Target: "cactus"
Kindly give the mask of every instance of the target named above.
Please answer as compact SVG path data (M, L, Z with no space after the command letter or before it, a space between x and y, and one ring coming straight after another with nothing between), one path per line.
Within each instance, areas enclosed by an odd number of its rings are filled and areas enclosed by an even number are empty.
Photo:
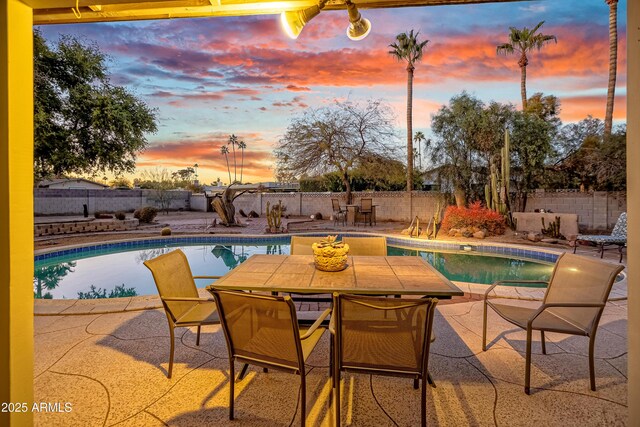
M278 232L281 228L281 220L282 216L283 208L281 200L279 200L278 204L273 206L273 208L270 207L270 202L267 202L266 209L266 215L268 223L269 230L274 232Z
M548 226L545 226L545 221L544 217L541 217L542 227L541 231L543 235L546 235L551 237L560 239L565 237L560 233L560 217L556 216L554 221L550 222Z
M515 224L510 211L508 196L509 198L510 170L510 143L509 132L505 130L505 143L501 151L501 158L500 173L498 173L496 165L492 163L490 169L489 184L485 185L485 200L487 208L494 210L504 216L510 228L515 229Z

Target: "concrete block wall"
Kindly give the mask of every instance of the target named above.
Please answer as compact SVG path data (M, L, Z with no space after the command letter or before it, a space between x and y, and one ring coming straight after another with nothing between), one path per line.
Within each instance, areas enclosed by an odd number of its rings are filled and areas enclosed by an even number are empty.
M138 189L130 190L113 190L109 189L101 190L75 189L45 189L36 188L34 192L34 215L83 215L83 205L86 204L90 215L100 211L104 212L131 211L146 206L159 206L155 200L156 196L155 191ZM187 191L171 191L172 198L170 210L189 209L191 192Z
M536 209L551 210L555 213L569 213L578 214L578 225L584 229L611 229L622 212L626 212L627 205L625 192L589 192L555 191L551 192L539 190L529 194L526 211L531 213Z
M190 199L190 210L197 211L206 212L207 210L207 199L205 195L203 194L191 194Z

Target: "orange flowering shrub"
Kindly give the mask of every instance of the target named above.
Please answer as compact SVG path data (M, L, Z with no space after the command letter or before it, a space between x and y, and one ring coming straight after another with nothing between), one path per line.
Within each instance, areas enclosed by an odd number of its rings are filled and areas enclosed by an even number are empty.
M476 201L467 208L460 208L456 206L449 206L445 211L444 217L441 228L445 233L451 229L474 228L487 230L489 235L499 235L504 234L506 226L505 218L500 214L490 209L484 208L480 201Z

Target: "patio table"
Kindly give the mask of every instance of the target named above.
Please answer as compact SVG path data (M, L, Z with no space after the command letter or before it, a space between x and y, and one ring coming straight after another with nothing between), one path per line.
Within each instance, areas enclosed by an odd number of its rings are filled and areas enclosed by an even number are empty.
M415 295L442 298L449 298L453 296L462 296L463 292L421 257L393 256L348 256L348 265L345 270L338 272L324 272L316 269L311 255L254 255L206 288L272 292L284 292L300 294L319 294L336 292L375 295Z

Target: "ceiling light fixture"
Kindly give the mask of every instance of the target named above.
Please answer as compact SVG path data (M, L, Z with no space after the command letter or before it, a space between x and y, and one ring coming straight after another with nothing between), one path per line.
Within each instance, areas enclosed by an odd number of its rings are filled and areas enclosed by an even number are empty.
M297 38L306 24L313 18L318 15L325 5L326 0L321 0L318 4L302 10L282 12L281 15L281 24L283 29L290 38L295 39Z
M347 9L349 14L350 25L347 29L347 36L352 40L356 41L364 39L369 33L371 29L371 22L367 19L362 17L357 8L356 5L349 0L346 0Z

